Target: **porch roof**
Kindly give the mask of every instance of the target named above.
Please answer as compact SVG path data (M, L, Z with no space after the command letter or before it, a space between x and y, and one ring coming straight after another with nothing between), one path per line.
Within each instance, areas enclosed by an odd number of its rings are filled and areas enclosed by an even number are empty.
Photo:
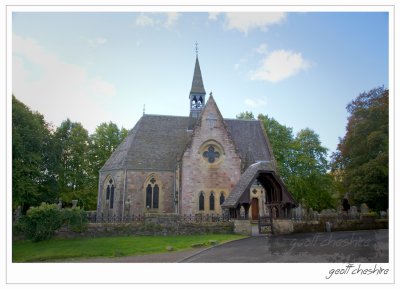
M222 207L227 208L235 208L239 204L243 197L249 190L255 179L258 179L262 183L267 174L271 175L274 180L277 181L282 190L282 203L287 203L295 205L297 204L296 202L278 175L276 174L274 165L272 161L260 161L249 166L245 172L242 175L238 182L233 189L222 205Z

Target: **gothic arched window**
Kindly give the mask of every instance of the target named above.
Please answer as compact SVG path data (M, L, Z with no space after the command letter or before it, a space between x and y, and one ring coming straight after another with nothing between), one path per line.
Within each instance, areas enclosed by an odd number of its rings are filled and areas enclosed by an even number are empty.
M204 210L204 194L202 191L199 196L199 210L202 211Z
M159 187L156 183L153 189L153 206L152 206L154 209L158 209L159 205Z
M110 196L110 185L107 185L106 196L106 200L109 200Z
M145 196L146 206L147 209L157 209L159 208L160 190L159 186L155 177L154 176L150 178L146 187L146 192Z
M108 181L108 183L106 189L106 201L110 202L109 203L109 208L113 209L114 199L115 187L113 183L113 179L111 177Z
M151 208L152 200L152 188L150 184L149 183L146 189L146 208Z
M111 210L113 208L114 200L114 190L115 188L113 184L111 186L110 202L110 206Z
M223 192L222 191L220 195L220 198L219 202L220 200L220 205L222 205L224 203L225 197Z
M210 210L215 210L215 201L214 194L212 191L209 198L209 204Z

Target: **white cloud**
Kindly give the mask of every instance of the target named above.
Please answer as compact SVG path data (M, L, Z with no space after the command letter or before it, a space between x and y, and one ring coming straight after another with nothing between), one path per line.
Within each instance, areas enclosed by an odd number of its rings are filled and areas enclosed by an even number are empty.
M286 14L282 12L253 12L249 13L245 12L233 12L231 13L226 13L225 22L225 27L228 29L235 29L247 34L250 30L259 28L265 31L267 30L269 26L280 23L286 19Z
M135 22L137 26L145 27L150 26L154 26L156 24L156 20L149 16L148 15L148 14L141 13L139 16L140 17L137 17Z
M169 12L171 13L142 13L137 17L135 22L137 26L144 27L150 27L154 26L161 25L168 29L170 29L176 25L181 15L181 13L173 12ZM161 20L159 19L159 15L165 16L165 19Z
M90 39L86 39L87 43L90 47L97 47L101 45L105 45L103 44L107 43L107 39L102 37L96 37L98 38Z
M164 24L165 27L168 28L172 28L177 22L181 15L180 13L174 12L170 12L172 13L167 13L167 18Z
M247 107L255 108L262 107L267 105L267 102L264 100L260 99L256 99L246 98L245 101L245 105L249 106Z
M268 50L267 49L267 45L265 43L261 43L263 44L259 44L261 45L255 49L256 52L260 54L266 54Z
M236 62L234 66L235 70L239 70L239 69L243 64L247 63L247 59L244 58L240 59L237 63Z
M77 122L81 122L86 129L93 131L95 127L105 120L111 119L106 110L99 105L103 102L108 104L116 94L116 88L110 83L103 80L99 77L90 77L87 70L81 66L64 62L54 54L46 49L33 39L21 37L13 33L13 73L12 77L13 85L13 94L32 109L38 111L43 114L46 120L57 126L67 118Z
M307 70L310 66L309 62L302 57L301 53L296 53L289 51L281 50L273 51L265 56L260 67L255 71L251 73L251 80L264 80L272 82L277 82L283 80L292 76L296 74L302 70Z
M209 12L208 15L208 19L211 20L215 21L217 20L219 15L220 15L220 12Z

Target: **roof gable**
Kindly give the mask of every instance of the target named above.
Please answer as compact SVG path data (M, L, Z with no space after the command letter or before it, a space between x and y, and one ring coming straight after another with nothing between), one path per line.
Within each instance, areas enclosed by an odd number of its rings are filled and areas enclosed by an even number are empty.
M186 129L189 121L189 117L153 115L144 115L138 122L125 139L115 150L100 171L114 170L119 169L134 169L163 170L174 171L176 167L177 159L180 159L185 149L192 144L192 140L193 132ZM250 120L223 119L218 109L212 95L206 105L210 106L209 101L214 102L216 115L221 118L223 126L226 128L227 133L235 146L236 150L242 161L248 159L254 161L269 161L274 159L272 152L263 128L259 121ZM196 126L200 125L200 121L201 115L197 121ZM204 114L206 107L202 113Z

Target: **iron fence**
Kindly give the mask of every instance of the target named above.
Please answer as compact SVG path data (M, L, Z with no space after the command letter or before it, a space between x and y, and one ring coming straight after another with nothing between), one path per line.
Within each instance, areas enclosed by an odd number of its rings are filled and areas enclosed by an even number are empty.
M121 223L140 222L145 220L146 216L138 214L139 215L127 215L123 217L116 215L103 215L105 214L98 215L95 213L88 212L87 217L88 223L113 223L111 224ZM229 216L224 215L208 214L203 215L184 215L174 216L173 218L176 222L195 223L215 223L226 222L230 221ZM154 219L154 216L150 217Z

